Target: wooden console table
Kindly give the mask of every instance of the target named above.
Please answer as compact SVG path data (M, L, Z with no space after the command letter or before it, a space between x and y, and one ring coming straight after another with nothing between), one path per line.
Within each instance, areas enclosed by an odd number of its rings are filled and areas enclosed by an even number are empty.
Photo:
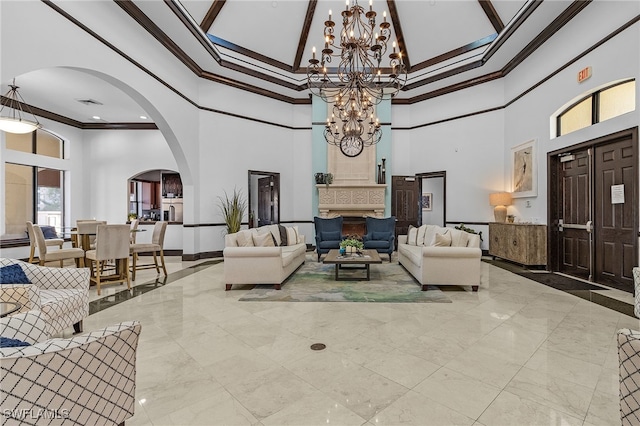
M489 223L489 254L493 256L509 260L526 266L543 265L547 265L547 229L546 225L535 224Z

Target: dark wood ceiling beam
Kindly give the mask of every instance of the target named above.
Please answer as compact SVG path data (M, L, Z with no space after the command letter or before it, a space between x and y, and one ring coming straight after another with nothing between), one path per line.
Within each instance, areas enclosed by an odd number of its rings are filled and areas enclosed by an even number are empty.
M133 122L129 123L124 122L112 123L86 123L25 103L19 102L23 110L31 111L35 115L39 117L67 125L76 128L84 130L91 130L95 129L106 130L120 129L135 130L157 130L157 127L155 123L137 123ZM0 105L6 105L11 101L4 96L0 96Z
M494 34L473 42L461 47L450 51L427 60L417 64L412 67L412 72L418 71L420 70L448 60L464 54L476 49L490 44L497 37L497 33Z
M506 75L514 69L556 33L560 29L591 3L592 0L575 0L572 4L565 9L556 19L543 30L524 48L502 68L503 75Z
M397 105L409 105L457 91L472 87L481 84L503 77L501 70L496 72L492 73L451 85L429 92L409 98L399 99L401 98L396 98L392 99L392 104Z
M207 34L207 37L215 44L234 52L264 63L279 69L290 72L292 71L292 67L289 65L269 57L256 52L215 36L211 34Z
M317 0L309 0L307 9L303 25L301 32L297 49L296 53L292 67L292 71L298 70L300 67L306 44L317 4Z
M218 53L208 40L208 39L203 38L197 27L195 27L185 14L181 8L176 4L176 0L165 0L165 3L183 23L192 34L200 43L211 56L218 62L221 60L220 56Z
M403 53L403 61L405 65L408 72L412 71L408 52L404 38L399 16L395 2L395 0L387 0L387 4L389 8L389 12L397 40L399 50Z
M197 75L202 74L202 68L163 31L141 10L130 0L113 0L119 6L140 25L144 28L188 68Z
M218 15L225 4L227 0L214 0L200 25L200 27L206 34L210 28L213 24Z
M486 15L489 20L497 33L500 33L504 29L504 25L499 15L490 0L478 0L479 3Z
M294 98L272 91L253 85L223 76L212 73L204 70L201 77L206 79L212 81L257 94L269 97L270 98L280 100L292 104L305 103L306 98Z
M524 12L518 16L514 22L508 27L504 31L497 39L489 48L483 57L483 61L487 62L490 58L515 32L542 3L542 0L536 0L533 2L528 4Z
M426 78L406 85L401 89L404 91L408 91L452 76L467 71L483 66L483 61L479 59L464 65L459 66L448 70L441 73L436 74Z

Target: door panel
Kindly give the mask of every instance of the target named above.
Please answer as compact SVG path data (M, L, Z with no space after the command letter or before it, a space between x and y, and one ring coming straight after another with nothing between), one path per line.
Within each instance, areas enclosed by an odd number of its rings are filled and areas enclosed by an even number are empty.
M595 227L595 281L633 293L633 284L632 269L637 263L637 200L637 169L632 136L601 146L596 146L594 155L595 199L595 215L594 219ZM624 185L624 202L612 204L612 185Z
M258 226L268 225L272 223L272 205L271 201L272 196L271 189L271 179L272 178L268 177L258 179Z
M392 199L391 214L396 217L396 245L398 235L407 235L409 225L418 226L419 200L419 191L418 180L413 176L393 176L391 189L392 193Z
M588 149L572 152L575 157L573 160L560 163L561 190L562 198L559 204L561 208L560 218L566 226L560 234L560 254L559 271L586 279L590 276L590 238L586 229L575 229L570 226L584 226L590 220L589 187L589 162Z

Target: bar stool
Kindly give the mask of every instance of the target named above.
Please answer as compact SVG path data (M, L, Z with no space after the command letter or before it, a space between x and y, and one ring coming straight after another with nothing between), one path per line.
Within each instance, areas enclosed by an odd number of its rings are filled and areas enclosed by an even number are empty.
M33 228L33 223L29 221L26 222L28 236L30 241L30 250L29 263L33 263L33 261L37 244L36 239ZM52 239L45 239L45 244L48 246L58 246L61 250L63 246L64 240L60 238L54 238Z
M39 265L44 266L46 262L55 261L60 261L60 266L63 267L63 261L67 259L76 259L76 267L84 267L84 260L85 254L84 250L77 248L60 249L50 252L47 251L47 245L41 228L37 225L33 225L33 229L37 244L39 253Z
M101 295L101 285L108 283L127 283L128 289L131 289L129 273L129 249L130 229L129 225L108 225L102 224L97 226L96 249L87 251L86 256L90 263L91 273L91 281L95 282L97 287L97 294ZM115 259L116 263L115 274L103 275L104 262Z
M136 270L143 269L155 268L158 274L160 273L157 257L158 252L160 255L162 268L165 276L167 275L163 251L164 239L167 225L166 221L155 222L152 238L152 243L136 243L130 245L130 252L133 258L132 267L132 278L135 282ZM137 265L137 259L138 253L142 253L143 252L150 252L153 254L154 264L149 264Z

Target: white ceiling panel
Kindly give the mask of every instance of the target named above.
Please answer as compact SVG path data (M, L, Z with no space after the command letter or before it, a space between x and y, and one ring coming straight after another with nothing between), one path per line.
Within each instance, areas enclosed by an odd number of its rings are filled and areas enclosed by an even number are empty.
M307 8L307 2L291 0L287 1L266 1L228 0L222 9L208 32L213 35L242 47L285 63L291 65L294 60Z
M396 4L411 64L414 65L447 52L461 47L490 35L496 32L486 15L477 1L439 1L433 2L423 1L398 0Z
M182 4L195 21L199 24L201 23L213 2L213 0L183 0L179 3L183 3Z

